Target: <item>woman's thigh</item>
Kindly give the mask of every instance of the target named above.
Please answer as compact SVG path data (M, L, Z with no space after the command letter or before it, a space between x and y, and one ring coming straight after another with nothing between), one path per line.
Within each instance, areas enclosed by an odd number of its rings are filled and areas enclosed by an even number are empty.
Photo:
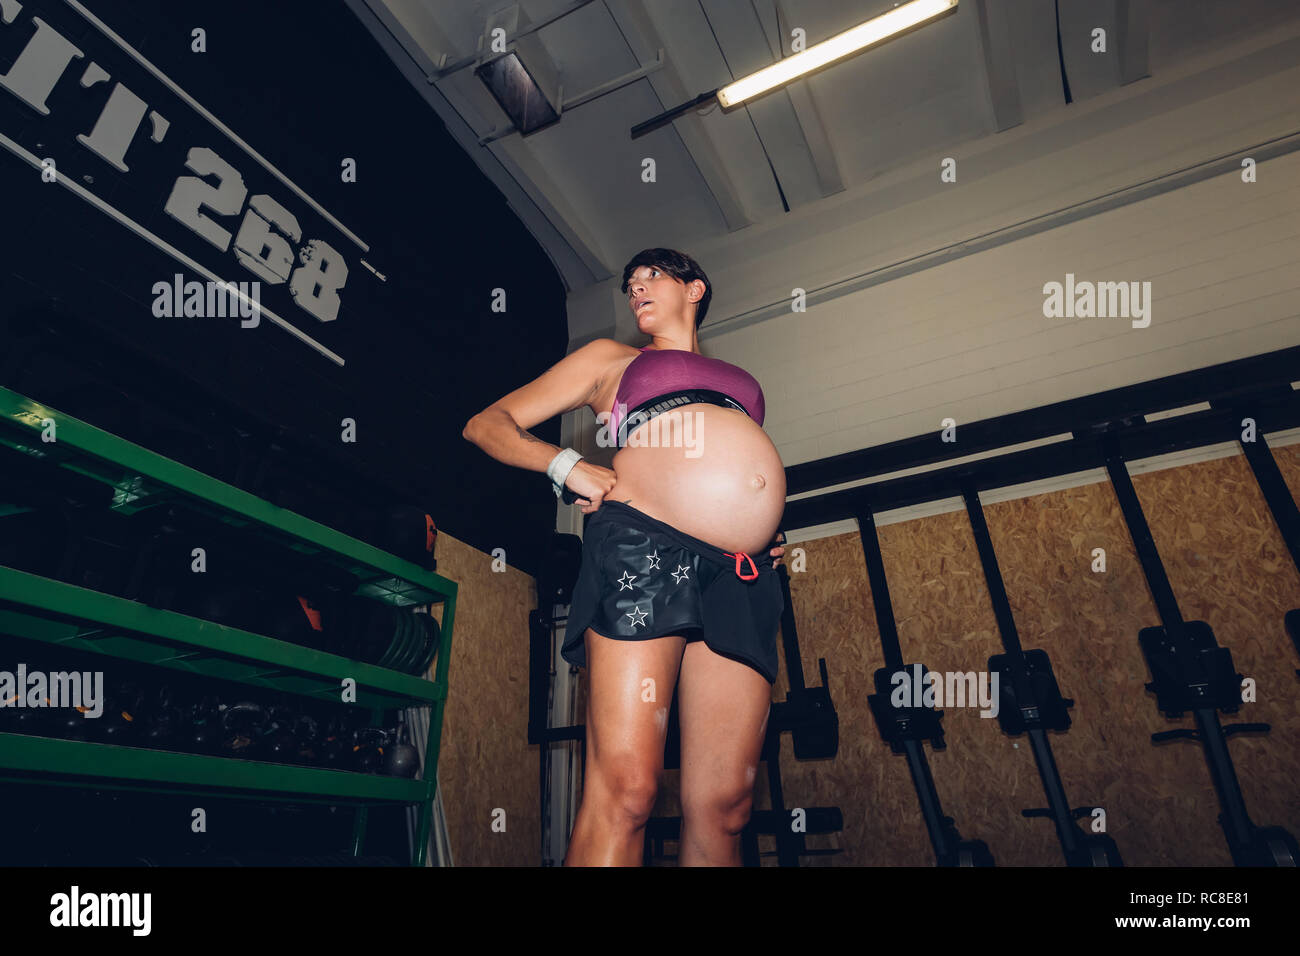
M590 628L585 633L589 681L587 705L587 768L607 776L615 774L644 785L648 780L657 780L662 770L669 710L686 642L683 636L670 636L644 640L620 640L603 637Z
M681 731L681 798L684 812L724 812L751 795L771 705L771 684L752 667L713 652L703 641L689 644L684 653L677 690Z

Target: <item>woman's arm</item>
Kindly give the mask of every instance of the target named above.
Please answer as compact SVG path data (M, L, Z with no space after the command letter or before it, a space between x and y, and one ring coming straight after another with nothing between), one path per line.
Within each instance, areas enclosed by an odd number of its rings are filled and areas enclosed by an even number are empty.
M544 473L551 461L562 449L530 434L527 429L556 416L591 403L599 390L605 373L620 346L611 339L597 339L574 351L533 381L508 394L469 420L463 430L463 437L479 447L490 456L507 465Z

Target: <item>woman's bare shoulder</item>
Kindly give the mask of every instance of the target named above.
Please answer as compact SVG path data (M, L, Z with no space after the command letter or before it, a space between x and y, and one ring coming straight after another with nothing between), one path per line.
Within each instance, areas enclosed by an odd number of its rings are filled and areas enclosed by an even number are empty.
M640 353L639 349L625 344L611 338L597 338L586 344L576 351L583 351L592 363L601 367L605 371L619 368Z
M619 357L636 354L640 351L637 347L631 346L608 337L602 337L593 340L583 346L596 352L608 354L614 357Z

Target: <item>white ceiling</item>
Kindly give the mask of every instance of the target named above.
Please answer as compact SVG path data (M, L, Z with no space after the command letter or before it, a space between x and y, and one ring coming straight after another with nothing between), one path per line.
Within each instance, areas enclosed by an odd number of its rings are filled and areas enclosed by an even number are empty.
M530 23L575 8L534 34L560 70L566 101L649 64L664 50L665 66L565 113L557 124L524 138L512 132L481 145L478 139L509 127L509 121L470 67L441 75L438 67L475 55L489 16L512 5L502 0L347 0L461 144L492 179L548 252L570 291L616 276L629 255L648 245L689 248L855 187L924 155L996 134L1028 120L1066 109L1061 59L1075 102L1164 70L1222 43L1297 17L1297 0L961 0L957 13L726 114L714 103L632 141L632 126L790 54L791 29L803 28L809 46L897 6L890 0L599 0L526 0L521 5ZM1090 50L1092 30L1106 30L1107 53ZM657 182L641 182L644 158L656 160ZM1059 5L1061 53L1056 40Z

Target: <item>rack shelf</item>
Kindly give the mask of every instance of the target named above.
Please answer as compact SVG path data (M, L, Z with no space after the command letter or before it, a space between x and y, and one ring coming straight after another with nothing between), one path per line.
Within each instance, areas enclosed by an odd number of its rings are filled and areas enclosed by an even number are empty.
M0 632L56 645L228 680L326 701L338 701L342 679L351 678L356 682L358 705L383 709L426 705L446 698L446 685L392 670L109 595L9 568L0 567ZM450 636L443 630L439 656L449 648Z
M360 854L368 804L420 805L413 864L423 866L435 793L457 588L455 582L5 388L0 388L0 451L31 456L113 487L112 509L128 515L166 503L201 514L354 575L359 582L356 594L394 605L443 604L441 635L433 681L13 569L0 567L0 633L320 700L339 701L344 678L356 681L356 705L374 710L430 706L430 722L423 780L416 781L349 772L49 738L0 733L0 779L145 789L157 792L209 792L299 803L326 802L358 805L352 853ZM55 441L42 440L52 422Z
M249 493L0 386L0 444L16 452L45 460L114 488L113 510L129 514L165 504L178 504L236 527L271 539L298 552L356 575L363 582L357 593L398 605L438 603L455 599L456 583L435 573ZM47 421L55 422L55 441L42 441Z
M0 750L4 755L0 779L31 782L20 773L41 773L42 781L100 786L147 784L145 788L156 792L205 793L298 803L321 802L366 805L411 805L426 800L426 782L375 776L360 773L89 742L0 733Z

